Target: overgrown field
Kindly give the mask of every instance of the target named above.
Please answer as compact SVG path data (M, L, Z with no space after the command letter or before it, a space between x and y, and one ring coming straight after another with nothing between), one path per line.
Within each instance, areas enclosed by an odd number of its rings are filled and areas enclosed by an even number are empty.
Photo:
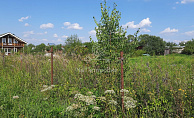
M124 90L120 90L120 61L118 60L111 62L109 68L103 68L103 63L107 63L106 60L99 61L94 59L93 55L89 55L90 58L80 57L75 55L70 57L66 56L58 56L54 58L54 84L52 87L50 83L51 73L50 68L51 62L49 57L39 55L7 56L3 59L2 54L0 57L0 117L22 117L20 118L28 117L50 117L54 118L63 117L81 117L95 117L99 118L104 117L116 118L125 117L194 117L193 104L194 63L194 56L178 55L156 56L129 58L124 58ZM123 114L121 104L121 91L125 92L124 103L125 108Z

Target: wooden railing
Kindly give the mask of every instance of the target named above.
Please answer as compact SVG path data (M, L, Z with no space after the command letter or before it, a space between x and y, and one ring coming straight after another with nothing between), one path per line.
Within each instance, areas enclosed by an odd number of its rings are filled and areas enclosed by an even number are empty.
M21 43L14 43L16 44L12 43L0 43L1 48L3 46L15 46L13 45L18 46L23 46L23 44Z

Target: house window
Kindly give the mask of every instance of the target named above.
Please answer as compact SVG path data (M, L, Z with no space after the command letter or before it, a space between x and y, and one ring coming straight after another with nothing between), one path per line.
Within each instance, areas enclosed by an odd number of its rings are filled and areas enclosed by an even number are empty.
M2 41L3 45L6 45L6 38L2 38Z
M11 54L11 48L5 48L4 51L5 51L5 55L7 55Z
M8 48L8 53L11 53L11 48Z
M17 45L18 41L19 40L14 39L14 43L16 43Z
M12 38L8 38L8 44L11 45L12 45Z

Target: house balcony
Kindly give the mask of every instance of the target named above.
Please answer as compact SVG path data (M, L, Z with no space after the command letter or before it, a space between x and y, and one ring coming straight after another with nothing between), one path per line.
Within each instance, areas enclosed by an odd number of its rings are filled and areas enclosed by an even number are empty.
M24 47L24 44L20 43L14 43L16 44L12 43L0 43L0 47Z

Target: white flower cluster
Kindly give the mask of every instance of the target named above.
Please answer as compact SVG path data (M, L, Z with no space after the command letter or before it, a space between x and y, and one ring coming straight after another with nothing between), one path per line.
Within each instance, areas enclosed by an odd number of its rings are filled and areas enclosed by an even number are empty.
M124 92L124 94L128 94L129 92L129 91L125 89L121 89L120 92Z
M115 91L113 90L107 90L103 93L108 94L115 94Z
M137 101L130 97L126 97L125 95L124 100L124 105L126 109L133 108L137 107L135 106L137 105L135 105Z
M42 92L50 90L54 87L56 86L54 85L49 86L47 85L43 85L43 87L44 89L40 91Z
M104 101L106 100L106 97L98 97L99 100Z
M100 107L94 106L93 109L97 111L101 110L100 109Z
M75 110L82 107L80 106L82 105L77 104L73 104L65 109L67 110L65 111L71 111Z
M13 99L18 99L20 97L18 96L13 96Z
M109 100L109 103L107 104L116 105L118 104L117 101L113 100Z
M87 105L91 105L96 104L96 99L95 101L96 96L92 95L93 96L87 96L80 94L76 94L74 97L74 98L87 103L85 104Z

